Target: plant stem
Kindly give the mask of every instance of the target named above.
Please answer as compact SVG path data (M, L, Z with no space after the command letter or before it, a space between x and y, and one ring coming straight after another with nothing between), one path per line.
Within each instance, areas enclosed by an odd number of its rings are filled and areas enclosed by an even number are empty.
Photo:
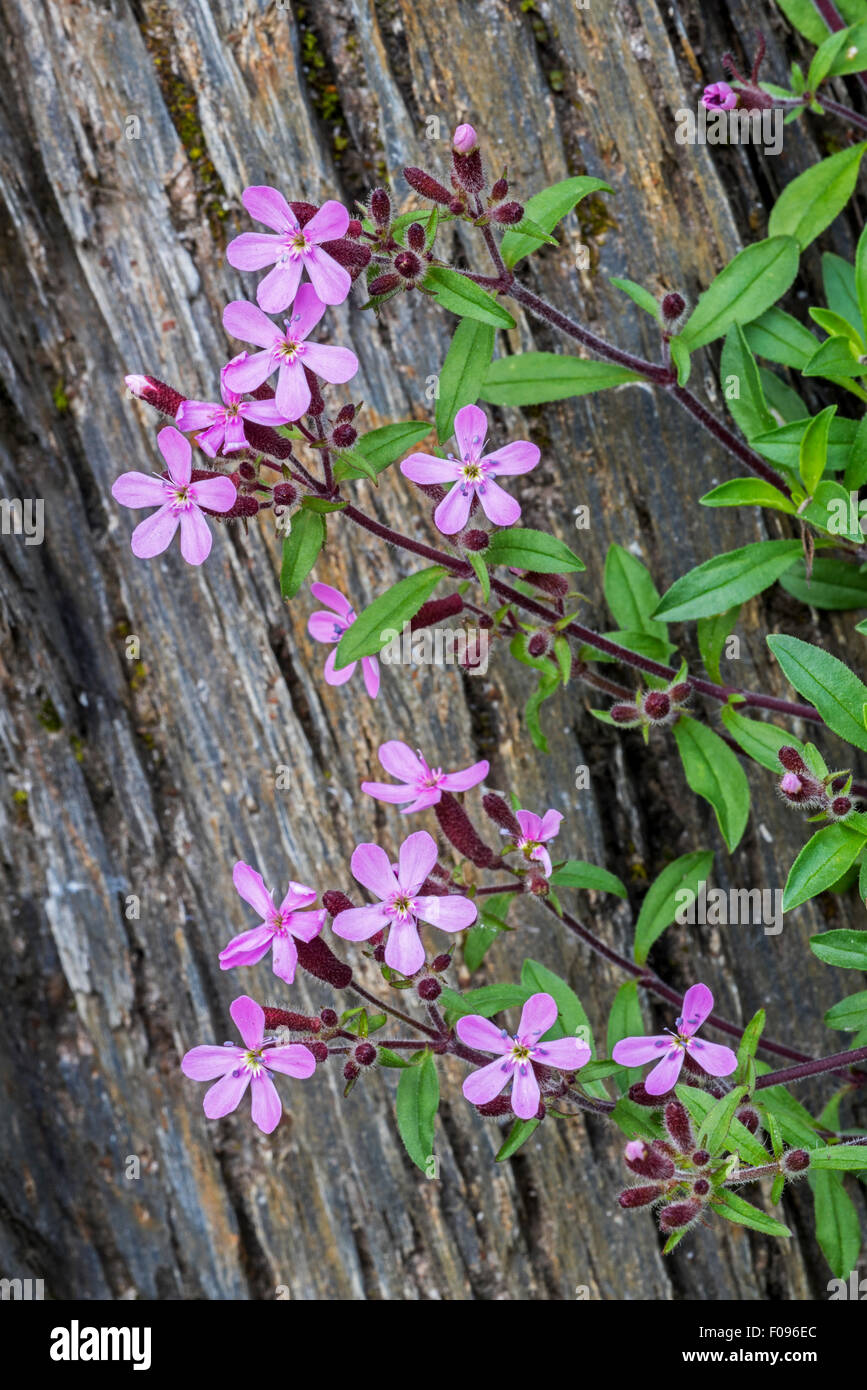
M361 986L357 982L354 977L346 988L351 990L381 1010L400 1020L409 1026L426 1035L432 1037L436 1036L435 1030L415 1019L398 1009L381 1000Z
M867 1061L867 1046L831 1055L827 1057L809 1061L759 1077L756 1083L756 1089L762 1089L779 1084L784 1084L829 1071L835 1071L862 1061Z

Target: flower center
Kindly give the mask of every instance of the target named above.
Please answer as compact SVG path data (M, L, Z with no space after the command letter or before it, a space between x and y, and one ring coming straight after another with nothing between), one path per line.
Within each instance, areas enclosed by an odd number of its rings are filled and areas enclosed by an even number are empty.
M311 244L302 230L298 228L286 238L285 243L287 250L281 258L281 263L285 263L291 256L296 257L307 254L312 248Z
M512 1060L516 1063L528 1063L532 1058L533 1054L531 1049L522 1044L516 1038L510 1053Z
M289 914L285 912L274 913L274 916L269 920L269 924L275 934L284 935L288 932L288 918Z
M296 357L303 355L304 349L304 344L302 342L285 337L280 342L277 348L277 356L281 359L290 362L294 361Z
M254 1050L250 1049L245 1052L243 1059L243 1065L256 1075L265 1068L265 1064L261 1050Z
M392 897L388 909L390 914L403 922L415 916L415 904L407 893L400 891Z
M168 489L170 496L170 504L173 511L188 511L196 505L195 490L191 484L180 486L169 484Z

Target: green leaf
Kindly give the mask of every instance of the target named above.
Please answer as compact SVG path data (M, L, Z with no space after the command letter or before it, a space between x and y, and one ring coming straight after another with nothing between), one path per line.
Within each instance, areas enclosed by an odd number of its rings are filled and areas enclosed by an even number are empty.
M486 563L481 554L467 550L462 553L473 569L479 582L483 599L486 603L490 597L491 587L490 577Z
M769 369L761 366L759 373L762 386L769 409L777 424L803 419L809 413L804 401L795 390Z
M863 1145L851 1145L838 1144L810 1151L811 1170L820 1171L861 1171L867 1169L867 1148Z
M538 1119L524 1121L516 1119L511 1128L509 1134L496 1155L496 1162L502 1162L511 1157L531 1136L540 1123Z
M687 892L696 895L702 882L706 881L713 865L714 855L712 851L697 851L679 857L664 868L651 885L642 903L635 929L634 960L643 965L654 942L675 919L677 912L686 905L681 894Z
M616 895L622 898L627 898L627 890L619 878L605 869L580 860L569 860L554 871L550 878L552 885L597 891Z
M810 423L809 417L799 421L792 421L752 440L752 446L773 464L797 471L799 464L800 446L803 435ZM836 416L831 423L828 445L828 469L841 470L845 468L858 426L858 421Z
M858 303L854 265L834 253L826 252L822 256L822 269L824 293L829 309L842 317L863 337L864 325Z
M490 1018L502 1010L518 1006L522 1007L533 991L522 985L498 983L459 993L447 987L443 988L438 1000L451 1018L477 1014L485 1018Z
M315 512L301 509L292 519L291 532L283 541L280 581L281 595L284 600L289 600L297 594L312 569L325 541L326 532L324 518Z
M727 1189L711 1198L711 1206L717 1213L733 1223L745 1226L771 1236L786 1238L792 1236L789 1228L744 1200L735 1193Z
M511 356L498 358L491 365L480 392L480 398L496 405L527 406L579 396L641 380L640 374L614 364L549 352L523 352Z
M430 422L410 421L401 421L375 429L360 437L352 449L337 459L334 468L335 480L340 481L362 477L376 477L430 432Z
M864 375L867 368L860 361L858 351L849 339L840 335L827 338L802 370L804 377L819 377L840 383L847 383Z
M748 440L773 428L775 422L768 409L762 388L757 366L744 331L736 322L728 331L722 353L720 367L720 382L726 404L732 416Z
M809 941L813 953L823 962L843 968L867 971L867 931L860 931L849 929L836 929L812 936Z
M689 786L697 794L707 800L714 810L719 827L730 853L737 846L743 834L749 814L750 796L747 778L735 754L712 728L682 714L673 727L673 731Z
M490 544L485 553L487 564L504 564L528 571L542 573L567 573L585 570L585 565L566 544L548 533L524 527L496 531L492 536Z
M848 339L861 353L864 349L861 333L844 317L831 310L813 307L809 311L811 318L830 336L841 336Z
M789 514L795 514L797 509L788 497L773 485L757 477L746 477L727 480L710 491L699 499L702 505L713 507L724 507L746 505L753 505L766 507Z
M791 24L814 45L821 44L830 31L811 0L777 0L779 6Z
M813 334L795 318L774 305L763 314L745 327L744 332L747 342L754 353L775 363L800 369L814 353L819 344Z
M844 999L830 1009L826 1014L824 1020L826 1026L843 1031L856 1031L867 1024L867 991L861 991ZM867 1156L863 1165L867 1168Z
M816 1237L831 1270L837 1278L846 1279L856 1266L861 1247L861 1233L858 1212L844 1187L842 1177L831 1171L808 1171L807 1177L814 1197Z
M607 1051L611 1054L616 1043L627 1037L642 1036L645 1032L643 1017L638 994L638 985L636 980L632 979L624 982L619 988L614 998L609 1016L607 1030ZM642 1072L640 1067L621 1069L621 1090L625 1090L636 1081L640 1080Z
M348 505L348 501L340 500L336 501L321 497L310 495L304 495L301 500L302 509L322 514L326 514L344 509Z
M433 566L406 577L395 584L363 610L345 631L336 650L335 669L339 670L362 657L374 655L385 646L394 632L401 632L404 623L409 621L429 598L447 571L441 566Z
M846 491L859 490L867 481L867 415L860 423L856 431L851 447L851 451L847 460L843 482Z
M413 1063L401 1054L396 1053L386 1047L382 1046L378 1048L377 1060L380 1065L393 1069L405 1069L413 1067Z
M659 301L656 296L637 283L627 278L610 277L610 283L628 295L633 302L658 321L660 317Z
M737 1050L738 1066L738 1078L741 1080L745 1079L747 1061L755 1058L761 1036L765 1026L766 1016L764 1009L759 1009L745 1029Z
M667 1139L661 1120L654 1112L630 1100L627 1096L623 1096L617 1102L611 1114L611 1118L629 1138L638 1136L650 1141L657 1139Z
M665 641L667 634L666 625L650 617L659 603L659 593L647 568L640 560L619 544L610 544L606 555L603 580L604 591L607 604L619 626L625 632L642 632Z
M698 618L722 613L737 604L742 604L768 587L788 568L803 550L799 540L774 540L753 543L715 557L692 570L675 582L663 597L654 614L669 621Z
M812 495L824 473L827 460L828 442L831 421L836 412L836 406L831 405L822 411L810 421L801 442L799 456L799 470L801 479L808 494Z
M793 568L780 577L780 584L787 592L804 603L820 609L843 611L867 607L867 573L860 570L852 563L829 557L818 556L814 559L809 583L807 579L805 561L800 558Z
M516 326L514 318L493 295L454 270L442 267L433 267L427 273L423 282L424 288L431 291L440 305L460 317L473 319L500 328L512 329Z
M829 727L843 739L857 747L867 750L867 733L863 720L863 707L867 699L867 686L842 662L822 649L794 637L785 635L769 635L767 642L788 680L805 699L814 705Z
M737 621L740 611L739 605L723 613L699 619L697 625L697 639L700 653L705 669L715 683L723 684L720 672L720 660L726 641Z
M706 1148L712 1155L716 1155L725 1142L736 1110L747 1093L747 1085L737 1085L725 1095L714 1101L706 1115L699 1135L699 1146Z
M864 837L848 829L841 823L832 823L815 833L799 853L790 870L785 887L782 906L785 913L831 887L855 861L865 844Z
M829 34L823 41L813 56L807 75L807 87L811 92L815 91L831 71L839 50L846 39L846 29Z
M421 1171L427 1173L430 1159L433 1155L434 1125L439 1102L439 1084L433 1055L426 1050L418 1063L402 1071L398 1082L396 1106L398 1128L406 1150L412 1160Z
M791 733L765 721L746 717L740 714L734 706L726 705L721 712L722 722L727 732L743 750L761 766L780 776L782 771L778 756L779 749L784 746L794 746L800 750L800 743Z
M737 1119L732 1120L722 1147L738 1154L742 1160L751 1164L762 1165L768 1162L769 1156L761 1142ZM705 1091L688 1084L681 1083L676 1086L675 1091L677 1096L687 1108L697 1125L701 1126L716 1100Z
M813 165L786 186L771 212L768 229L771 239L782 235L794 237L803 251L836 217L846 205L854 190L862 156L867 144L861 142L828 157Z
M495 331L492 325L467 318L458 325L439 375L436 420L437 435L442 444L451 436L457 411L464 406L476 403L493 354Z
M769 239L752 245L739 252L715 279L701 297L680 335L685 347L692 351L722 336L733 323L746 323L760 316L783 295L792 283L798 271L799 251L797 243L792 237L772 235Z
M833 76L841 76L863 71L867 68L867 23L863 22L847 28L839 33L840 43L827 74Z
M669 341L669 348L672 362L677 371L677 383L680 387L685 386L689 378L691 367L690 351L682 335L675 335Z
M803 1105L783 1087L779 1085L756 1093L756 1099L760 1101L760 1110L766 1110L774 1115L787 1142L800 1146L809 1147L816 1143L817 1136L815 1122Z
M525 204L525 215L538 225L543 236L528 234L517 228L510 229L503 237L500 246L500 252L507 266L512 267L523 257L535 251L543 242L545 234L549 234L561 219L565 216L588 194L599 192L613 193L613 189L602 180L588 176L575 176L558 182L531 196Z

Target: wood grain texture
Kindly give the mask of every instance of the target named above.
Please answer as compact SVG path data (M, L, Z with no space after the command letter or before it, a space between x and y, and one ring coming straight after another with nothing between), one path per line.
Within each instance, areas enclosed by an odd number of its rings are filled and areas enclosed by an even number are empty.
M0 1130L0 1274L41 1277L55 1299L270 1299L281 1284L297 1299L571 1299L582 1284L594 1299L823 1298L829 1273L809 1234L810 1198L800 1189L785 1206L796 1236L785 1247L741 1230L700 1229L665 1261L652 1218L618 1211L622 1147L613 1128L580 1120L545 1126L511 1163L492 1164L502 1134L463 1103L457 1062L444 1067L437 1182L411 1167L393 1130L391 1074L369 1075L345 1102L337 1069L283 1088L287 1114L270 1140L254 1131L245 1112L213 1125L177 1064L187 1046L227 1035L229 1001L242 990L281 1003L267 969L221 975L216 952L249 921L230 879L236 857L258 864L267 879L349 888L347 858L359 839L395 838L406 822L358 793L383 736L403 737L455 765L490 757L492 787L518 786L525 805L564 811L563 848L626 876L631 903L593 897L581 910L603 938L626 950L644 886L674 855L713 846L720 885L780 887L805 831L775 798L772 777L753 769L754 810L743 846L729 858L708 812L686 791L670 739L613 735L586 712L597 699L575 686L546 708L552 754L540 759L521 728L526 676L497 652L486 680L441 670L387 672L375 705L323 684L320 651L306 637L307 599L283 608L276 581L278 547L268 528L220 529L209 564L193 573L175 551L145 565L129 553L130 514L112 505L108 489L121 470L153 468L156 419L124 391L125 372L151 372L207 400L227 355L221 305L252 290L224 261L225 240L248 225L239 202L245 184L271 182L295 197L353 199L388 178L402 207L411 203L398 171L408 162L444 169L451 126L470 118L521 195L578 171L606 178L616 190L524 272L528 283L628 349L657 353L650 322L607 282L614 274L695 296L742 243L762 234L775 193L818 155L829 129L816 122L788 133L781 157L675 145L673 111L695 100L725 47L750 51L757 22L769 37L768 77L779 82L798 43L768 2L700 6L687 0L536 0L331 0L279 6L262 0L3 0L0 60L0 275L2 279L0 493L45 499L45 544L2 537L2 664L2 1087L7 1118ZM695 499L731 472L726 456L672 402L637 387L530 412L494 411L500 437L520 427L543 447L543 465L521 485L527 523L549 526L583 553L587 620L606 629L600 574L608 543L624 544L651 566L660 589L712 553L777 532L766 514L701 510ZM744 1021L765 1004L771 1032L812 1051L838 1047L820 1017L845 990L805 946L819 926L862 925L850 897L801 908L776 938L748 928L671 931L652 959L676 986L708 980L723 1012ZM328 318L335 338L358 353L366 425L430 414L424 381L440 367L455 320L412 296L372 320L356 293ZM527 954L570 979L601 1034L618 977L530 904L485 978L513 978ZM745 609L737 680L786 692L763 647L769 627L845 648L852 627L777 596ZM316 573L364 602L414 566L362 533L336 527ZM356 485L367 509L427 540L433 528L416 491L393 470L379 489ZM518 315L509 347L562 349L545 328ZM328 989L305 977L291 993L296 1008L329 1004ZM853 226L842 220L822 244L851 254ZM593 529L575 539L573 508L589 503ZM697 388L720 405L705 353ZM590 246L591 270L574 269L579 242ZM575 791L578 764L592 768L591 789ZM141 1157L140 1179L125 1178L126 1156ZM140 919L124 916L128 894L141 898ZM137 662L124 656L130 633L142 643ZM291 789L277 789L278 767L291 768ZM431 116L441 120L441 140L425 138Z

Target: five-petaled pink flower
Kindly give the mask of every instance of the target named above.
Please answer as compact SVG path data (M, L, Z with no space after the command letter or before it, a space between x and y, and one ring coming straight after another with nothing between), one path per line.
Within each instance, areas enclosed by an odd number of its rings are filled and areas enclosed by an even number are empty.
M332 200L325 202L303 228L282 194L268 186L250 186L242 194L243 205L253 218L274 229L274 234L244 233L228 244L226 255L231 265L240 270L256 271L273 264L275 268L259 282L256 294L258 304L268 313L280 313L292 303L305 269L318 298L326 305L340 305L347 297L352 286L349 272L323 250L321 244L344 237L349 223L349 212L339 203Z
M221 390L222 404L187 399L181 404L176 417L177 428L186 433L195 432L196 442L203 451L211 457L249 448L243 426L244 418L263 425L274 427L287 423L287 418L278 409L274 400L256 401L244 401L240 395L227 386L225 376L228 367L247 360L248 354L244 351L221 369Z
M454 535L464 527L469 517L473 501L477 498L489 520L498 526L512 526L522 514L519 504L494 481L499 475L508 476L526 473L538 465L540 449L529 441L515 441L487 455L482 454L488 425L484 412L474 405L466 405L459 410L455 418L454 432L460 454L460 459L451 454L445 459L422 453L409 455L400 465L402 474L413 481L422 485L455 483L437 507L434 516L435 525L444 535Z
M313 596L327 607L327 611L316 611L308 621L308 632L317 642L338 643L344 632L355 621L356 613L343 594L327 584L315 582L310 585ZM325 679L328 684L338 686L348 681L356 669L356 660L341 668L335 668L336 651L332 651L326 660L324 668ZM374 657L362 657L363 678L368 695L376 699L380 682L379 661Z
M463 770L453 773L444 773L441 768L432 769L419 751L415 754L408 745L394 739L379 745L379 759L386 772L400 780L398 785L366 781L361 784L361 790L382 801L394 804L410 801L411 805L403 807L402 815L432 806L441 800L442 792L463 792L479 784L488 775L489 763L483 760Z
M448 932L462 931L476 921L477 909L470 899L454 894L417 896L437 860L437 845L430 833L420 831L409 836L400 847L398 864L393 866L384 850L376 844L366 843L357 846L350 861L353 876L378 899L377 904L343 911L334 918L333 930L340 938L356 941L365 940L389 927L385 951L385 963L405 976L414 975L425 963L425 949L418 932L418 920L424 921Z
M627 1067L638 1066L661 1058L644 1082L647 1093L656 1096L665 1094L675 1086L687 1053L707 1074L720 1077L730 1075L737 1068L737 1058L729 1047L700 1040L694 1036L713 1008L713 995L706 985L700 983L692 986L684 996L681 1015L676 1021L677 1032L645 1037L628 1037L615 1044L612 1055L614 1061Z
M139 558L151 558L165 551L179 526L181 531L180 543L182 556L190 564L199 565L208 557L212 544L212 535L201 509L205 507L214 512L222 513L231 510L237 498L236 487L229 477L218 476L192 481L191 447L187 439L173 426L165 426L158 435L157 442L167 466L169 478L132 471L121 475L112 486L112 496L123 505L135 508L157 506L158 510L135 527L131 539L132 552Z
M544 847L545 843L554 839L558 833L564 815L553 809L549 809L543 817L527 810L518 810L515 815L521 830L521 837L517 842L516 848L523 853L525 860L539 862L546 877L550 877L552 870L552 863L548 852Z
M314 939L322 929L327 915L326 910L304 911L316 901L317 893L304 885L290 881L289 888L278 909L266 888L261 875L244 862L240 861L234 865L233 880L237 892L262 918L260 925L237 936L220 952L219 961L223 970L256 964L273 945L272 965L274 973L290 985L294 980L298 957L296 938L305 943Z
M285 420L295 421L304 415L310 405L311 391L304 371L305 367L331 384L345 383L355 375L359 365L355 354L343 347L305 341L324 313L326 306L312 286L304 284L298 291L291 317L284 320L283 331L266 316L260 308L246 301L233 301L225 307L222 324L230 335L255 344L264 350L245 357L239 356L225 366L224 381L229 389L241 393L254 391L278 368L279 372L275 394L275 405Z
M552 1027L557 1017L557 1003L548 993L536 993L524 1004L517 1034L512 1036L483 1017L474 1015L458 1018L456 1025L458 1036L467 1046L496 1055L496 1060L469 1075L463 1083L463 1095L476 1106L489 1103L503 1091L512 1079L511 1105L515 1115L524 1120L535 1118L540 1104L540 1089L533 1063L569 1072L577 1071L589 1061L592 1051L587 1043L573 1036L545 1042L539 1041Z
M728 83L722 81L705 87L701 101L707 110L729 110L734 108L737 104L738 99L737 94Z
M241 996L232 1003L230 1012L245 1045L200 1045L187 1052L181 1062L182 1072L192 1079L202 1081L220 1078L206 1093L203 1104L205 1114L209 1119L221 1118L236 1109L247 1088L251 1085L252 1119L263 1132L269 1134L277 1127L282 1115L282 1103L270 1075L275 1071L300 1080L312 1076L316 1064L312 1051L302 1044L264 1045L265 1013L251 997Z

